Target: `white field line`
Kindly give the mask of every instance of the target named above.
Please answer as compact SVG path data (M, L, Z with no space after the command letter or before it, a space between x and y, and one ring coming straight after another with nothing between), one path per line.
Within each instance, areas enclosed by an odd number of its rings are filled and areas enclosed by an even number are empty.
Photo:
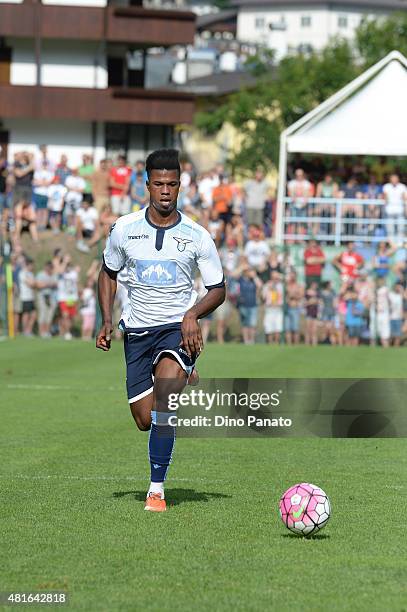
M91 388L76 387L69 385L55 385L33 384L8 384L5 386L9 389L20 390L34 390L57 391L61 390L78 391L82 392L84 391L92 391L97 389ZM103 388L104 391L117 391L124 390L124 384L123 387L109 386Z
M63 480L94 481L140 481L145 482L149 481L148 477L128 476L110 476L100 475L90 476L68 475L50 474L52 475L33 475L33 476L21 474L0 474L0 479L7 480L50 480L54 479ZM194 477L188 478L180 478L175 477L170 479L171 481L186 482L195 482L193 481L207 482L207 479ZM215 481L211 480L211 482L222 482L220 481Z

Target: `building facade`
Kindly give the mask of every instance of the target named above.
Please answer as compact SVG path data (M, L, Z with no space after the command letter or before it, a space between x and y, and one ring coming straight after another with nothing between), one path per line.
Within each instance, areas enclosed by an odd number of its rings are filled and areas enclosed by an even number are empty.
M284 57L287 53L300 51L319 50L325 47L331 39L337 36L347 39L352 39L358 26L364 17L377 18L388 15L393 11L406 10L407 6L405 0L236 0L232 3L238 7L237 32L237 40L253 43L262 44L276 51L278 58Z
M10 158L16 150L34 150L41 144L46 144L53 158L66 152L71 164L79 163L82 153L93 153L97 159L123 151L132 160L159 146L170 146L174 140L174 125L193 121L194 96L161 86L153 87L149 67L157 51L177 45L189 45L194 41L195 15L187 11L146 8L140 5L107 3L103 0L46 0L42 2L4 2L0 0L0 144Z

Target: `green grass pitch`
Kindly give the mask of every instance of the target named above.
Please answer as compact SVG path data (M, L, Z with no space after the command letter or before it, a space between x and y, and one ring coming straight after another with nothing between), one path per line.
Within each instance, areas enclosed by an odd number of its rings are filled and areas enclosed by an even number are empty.
M126 404L122 347L116 342L110 354L99 353L90 345L81 342L41 341L33 339L0 344L1 408L1 544L0 591L31 591L66 588L70 598L69 609L92 611L264 610L287 611L400 611L407 609L405 535L407 453L405 439L178 439L166 491L169 509L164 515L143 512L143 501L148 483L147 436L135 429ZM405 371L405 349L387 351L367 348L224 346L208 345L199 363L201 376L284 377L404 377ZM318 483L330 495L333 511L331 520L319 536L307 540L291 535L278 518L278 501L283 490L300 480Z

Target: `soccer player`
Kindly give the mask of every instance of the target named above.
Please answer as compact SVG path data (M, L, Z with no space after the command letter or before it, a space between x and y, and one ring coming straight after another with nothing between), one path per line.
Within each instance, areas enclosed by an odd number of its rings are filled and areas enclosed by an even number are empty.
M99 277L99 300L102 316L102 325L96 339L96 347L106 351L110 349L112 329L112 310L117 284L117 273L124 268L129 300L123 311L119 326L124 333L124 346L127 370L127 393L132 415L139 429L150 432L148 445L151 470L151 481L144 509L159 512L166 510L164 485L175 439L175 428L169 424L168 393L179 393L192 375L196 359L204 347L198 320L215 310L225 300L225 285L222 267L214 242L206 230L177 210L177 199L180 186L180 167L177 150L163 149L151 153L146 160L147 186L149 193L149 206L142 210L123 216L112 226L104 253L104 261ZM193 276L198 268L208 292L197 304L193 287Z

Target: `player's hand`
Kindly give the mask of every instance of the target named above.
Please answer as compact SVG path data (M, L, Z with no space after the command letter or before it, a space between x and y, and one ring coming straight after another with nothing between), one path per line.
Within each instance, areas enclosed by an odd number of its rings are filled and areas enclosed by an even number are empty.
M181 344L190 358L194 355L199 355L203 348L203 340L201 330L197 319L194 315L186 313L183 319L181 326L182 341Z
M111 335L113 331L112 323L104 323L100 329L96 337L96 348L102 349L104 351L109 351L111 344Z

